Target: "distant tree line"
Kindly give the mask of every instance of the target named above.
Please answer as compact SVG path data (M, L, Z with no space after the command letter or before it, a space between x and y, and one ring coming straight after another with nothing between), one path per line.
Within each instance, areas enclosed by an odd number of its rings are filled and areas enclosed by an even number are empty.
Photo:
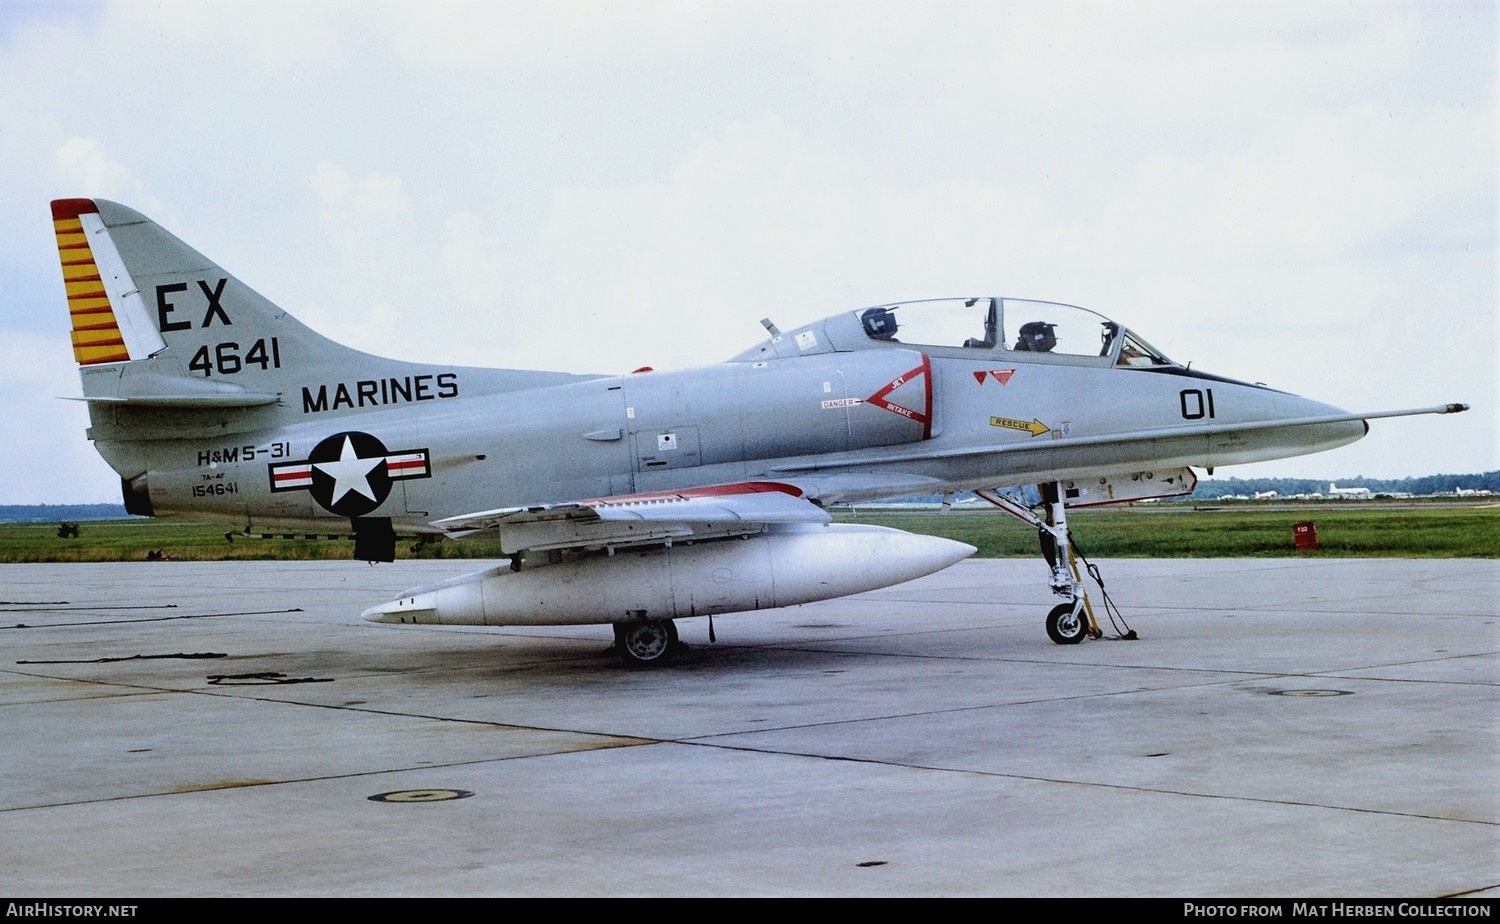
M0 505L0 522L17 523L53 523L129 518L122 504L66 504L56 505L44 504L40 505Z

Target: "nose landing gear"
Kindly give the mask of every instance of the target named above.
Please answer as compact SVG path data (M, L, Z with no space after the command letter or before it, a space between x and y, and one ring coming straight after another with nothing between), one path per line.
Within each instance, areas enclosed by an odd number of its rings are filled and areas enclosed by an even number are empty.
M1085 589L1076 553L1069 540L1063 485L1056 483L1038 485L1042 498L1045 518L1012 497L995 490L976 490L976 495L1037 529L1050 571L1050 586L1055 594L1068 598L1068 602L1057 605L1048 613L1045 630L1054 643L1061 645L1077 644L1086 637L1101 638L1103 634L1095 618L1093 606ZM1089 565L1090 576L1099 584L1102 594L1103 585L1095 568ZM1121 638L1134 639L1136 634L1128 628ZM1106 594L1105 605L1110 605Z

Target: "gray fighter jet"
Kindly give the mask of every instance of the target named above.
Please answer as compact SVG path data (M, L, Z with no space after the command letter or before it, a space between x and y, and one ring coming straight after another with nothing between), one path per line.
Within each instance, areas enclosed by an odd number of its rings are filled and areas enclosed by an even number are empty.
M628 664L661 663L676 647L675 619L784 606L884 587L938 571L974 553L970 545L883 528L831 522L830 505L971 491L1038 528L1059 602L1045 622L1053 641L1070 644L1100 633L1068 540L1067 507L1191 493L1193 470L1293 456L1342 446L1366 434L1370 418L1462 411L1465 404L1355 414L1277 390L1182 367L1121 324L1083 308L1042 301L985 296L903 302L843 312L783 333L764 320L770 338L719 365L681 371L592 375L404 363L359 352L323 338L144 216L106 200L66 199L51 203L92 441L121 479L126 508L136 514L228 522L249 532L352 533L356 559L392 561L397 536L498 536L508 563L413 591L364 613L378 622L501 625L613 623L619 651ZM1005 489L1039 485L1033 504Z

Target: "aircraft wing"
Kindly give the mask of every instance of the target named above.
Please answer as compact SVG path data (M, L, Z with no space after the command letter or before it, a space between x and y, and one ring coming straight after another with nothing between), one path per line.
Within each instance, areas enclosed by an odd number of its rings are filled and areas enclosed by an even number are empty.
M700 539L755 533L770 523L826 523L832 517L797 487L783 482L745 482L662 492L624 495L576 501L489 510L433 521L433 525L455 538L484 534L499 536L505 553L570 548L599 548L676 540Z

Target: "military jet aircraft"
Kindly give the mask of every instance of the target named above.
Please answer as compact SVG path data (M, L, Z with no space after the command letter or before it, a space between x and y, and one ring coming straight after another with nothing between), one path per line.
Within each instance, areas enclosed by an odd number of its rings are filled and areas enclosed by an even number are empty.
M664 662L676 645L675 619L787 606L889 586L940 570L974 553L968 544L831 520L830 505L970 491L1034 525L1042 536L1053 589L1063 598L1045 621L1053 641L1072 644L1100 632L1069 545L1066 510L1073 506L1190 493L1193 471L1337 448L1365 435L1370 418L1462 411L1465 404L1355 414L1277 390L1183 367L1119 323L1084 308L1030 299L978 296L893 303L837 314L783 333L767 319L768 339L717 365L681 371L594 375L406 363L366 354L325 339L138 212L106 200L62 199L51 204L92 441L120 478L130 513L229 522L249 532L347 533L360 560L392 561L397 536L498 536L508 563L414 590L364 613L378 622L494 625L613 624L620 655L633 666ZM1039 484L1041 503L1033 507L1004 488Z

